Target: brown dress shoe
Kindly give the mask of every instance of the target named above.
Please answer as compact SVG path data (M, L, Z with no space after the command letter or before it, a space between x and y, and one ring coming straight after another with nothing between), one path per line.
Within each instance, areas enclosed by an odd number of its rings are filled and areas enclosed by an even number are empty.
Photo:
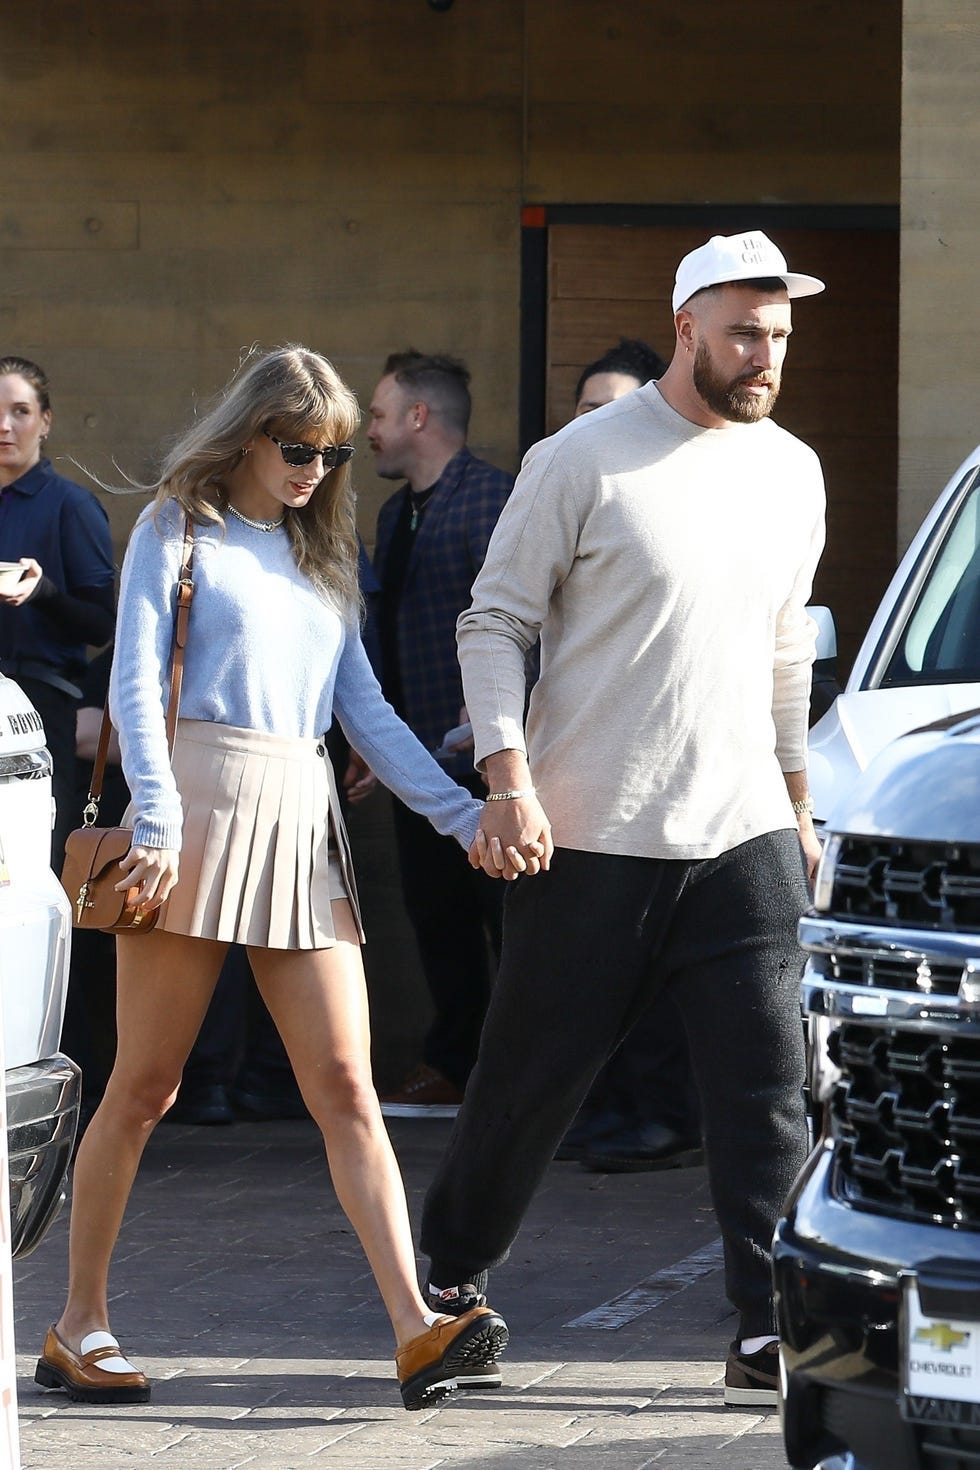
M422 1063L398 1088L379 1094L382 1114L387 1117L430 1118L451 1118L457 1115L463 1096L462 1091L437 1069Z
M456 1388L458 1376L476 1367L492 1364L507 1345L509 1334L504 1318L487 1307L481 1305L459 1316L443 1318L403 1347L396 1355L397 1371L403 1403L406 1410L417 1410L434 1404Z
M89 1333L82 1339L79 1352L75 1352L62 1341L52 1326L47 1333L42 1354L35 1369L35 1381L43 1388L64 1390L72 1401L95 1404L142 1403L150 1400L150 1384L146 1377L122 1356L117 1342L109 1333L102 1331Z

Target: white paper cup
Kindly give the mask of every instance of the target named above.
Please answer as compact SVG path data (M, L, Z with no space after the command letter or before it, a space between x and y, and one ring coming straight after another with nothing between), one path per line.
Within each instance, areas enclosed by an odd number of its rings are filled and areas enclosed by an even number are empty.
M19 563L0 561L0 593L11 593L20 581L25 571L24 567Z

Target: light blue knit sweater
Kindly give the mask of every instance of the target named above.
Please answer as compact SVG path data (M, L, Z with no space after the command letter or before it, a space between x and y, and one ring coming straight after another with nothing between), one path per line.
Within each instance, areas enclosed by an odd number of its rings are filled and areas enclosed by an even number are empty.
M483 805L450 780L385 701L357 633L316 591L296 566L287 533L256 531L229 515L225 528L195 528L194 585L180 709L180 717L221 723L285 737L316 738L328 729L335 713L351 745L387 787L440 831L470 846ZM120 738L124 771L135 805L134 844L180 849L183 811L169 763L165 723L176 587L183 539L183 514L175 501L168 501L154 521L151 509L144 512L135 526L123 564L109 707Z

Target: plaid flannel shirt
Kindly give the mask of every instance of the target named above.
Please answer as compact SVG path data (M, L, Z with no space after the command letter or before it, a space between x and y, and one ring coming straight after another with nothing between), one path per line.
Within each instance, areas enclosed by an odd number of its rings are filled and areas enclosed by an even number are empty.
M458 723L463 696L456 646L457 615L470 605L472 584L483 563L491 535L513 485L515 477L473 456L465 446L450 460L437 481L415 535L402 594L398 622L398 646L406 721L427 749L436 749L446 731ZM374 564L381 586L385 584L386 563L395 526L410 491L404 485L382 505L378 518ZM452 776L472 775L472 753L465 752L444 766Z

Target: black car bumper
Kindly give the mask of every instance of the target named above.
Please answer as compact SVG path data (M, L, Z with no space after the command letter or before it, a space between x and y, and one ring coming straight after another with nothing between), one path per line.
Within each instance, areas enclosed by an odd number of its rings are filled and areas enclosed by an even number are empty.
M945 1403L906 1400L901 1378L900 1317L904 1274L933 1271L938 1263L980 1286L980 1238L975 1231L957 1232L853 1208L834 1191L834 1156L828 1143L815 1151L795 1188L774 1241L774 1270L782 1349L783 1425L787 1456L794 1470L810 1470L822 1460L850 1451L859 1470L960 1470L980 1465L980 1408L959 1413L955 1423Z

